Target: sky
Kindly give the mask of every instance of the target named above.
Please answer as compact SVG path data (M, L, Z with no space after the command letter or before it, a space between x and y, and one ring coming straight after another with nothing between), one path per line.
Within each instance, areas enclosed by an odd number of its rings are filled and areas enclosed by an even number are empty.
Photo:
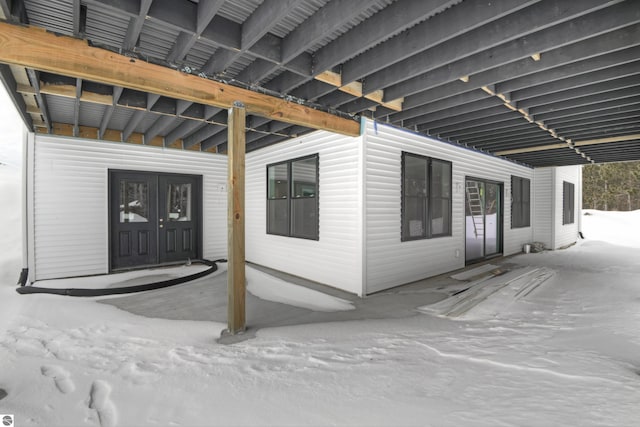
M21 162L23 122L5 89L4 85L0 83L0 163L16 166L20 166Z

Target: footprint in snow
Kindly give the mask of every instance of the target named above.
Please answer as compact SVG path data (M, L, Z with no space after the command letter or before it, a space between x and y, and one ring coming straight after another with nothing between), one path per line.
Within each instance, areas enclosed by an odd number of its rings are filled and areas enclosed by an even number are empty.
M99 380L95 380L92 385L90 391L88 407L92 409L95 409L97 413L99 421L101 427L115 427L117 420L117 414L116 407L110 399L109 396L111 392L111 387L107 382Z
M65 394L73 392L75 390L75 386L74 382L70 378L70 373L63 368L59 366L53 365L46 365L41 367L41 372L43 376L53 379L56 387L61 393Z

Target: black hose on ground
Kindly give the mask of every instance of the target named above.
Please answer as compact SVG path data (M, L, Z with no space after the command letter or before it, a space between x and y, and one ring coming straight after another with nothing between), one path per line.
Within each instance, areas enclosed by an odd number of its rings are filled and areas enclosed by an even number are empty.
M77 288L66 288L60 289L31 286L20 286L15 290L20 294L29 294L42 293L82 297L90 297L110 295L141 292L158 289L184 283L198 279L217 271L217 262L227 262L223 259L212 261L201 259L202 260L192 260L209 266L207 270L182 277L151 283L147 284L123 287L95 289Z

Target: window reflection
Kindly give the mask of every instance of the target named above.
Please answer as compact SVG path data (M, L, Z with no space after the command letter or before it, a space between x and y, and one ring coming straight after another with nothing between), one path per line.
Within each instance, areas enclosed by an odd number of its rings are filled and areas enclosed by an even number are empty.
M167 190L167 215L169 221L191 221L191 183L185 183L183 184L169 184Z
M148 222L148 186L146 182L135 182L126 180L120 180L120 223L139 222Z

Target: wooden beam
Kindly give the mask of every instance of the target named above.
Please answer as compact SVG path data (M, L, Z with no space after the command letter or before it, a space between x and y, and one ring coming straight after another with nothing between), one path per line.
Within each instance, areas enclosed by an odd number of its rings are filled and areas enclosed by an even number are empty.
M243 332L246 326L245 313L245 219L244 205L245 185L245 133L246 111L243 105L238 103L229 109L228 124L228 269L228 333L232 335Z
M500 151L493 153L494 154L500 156L515 154L525 153L541 151L549 150L566 148L570 148L568 144L564 143L557 143L559 144L554 144L542 146L531 147L516 149Z
M640 134L630 134L632 135L627 135L612 137L601 138L595 139L578 141L574 141L574 145L581 146L599 144L625 141L640 140Z
M222 108L230 108L235 100L242 100L248 113L290 123L352 136L360 136L360 123L354 120L343 118L302 105L282 99L195 76L121 55L107 50L89 46L86 41L54 34L36 27L14 25L0 21L0 62L17 65L109 85L121 86L137 90Z
M349 94L355 97L363 97L372 101L376 102L385 107L395 111L402 111L402 104L405 98L400 98L389 101L384 101L384 90L377 90L367 94L363 94L363 87L362 83L355 81L345 85L342 85L342 78L340 73L330 71L326 71L319 74L314 79L336 87L341 91Z
M640 140L640 134L630 134L632 135L627 135L579 141L572 141L572 143L575 147L617 142L637 140ZM493 153L496 155L504 156L505 155L525 153L549 150L563 148L565 147L570 148L569 144L565 143L561 143L557 144L553 144L549 145L516 149L500 151Z

